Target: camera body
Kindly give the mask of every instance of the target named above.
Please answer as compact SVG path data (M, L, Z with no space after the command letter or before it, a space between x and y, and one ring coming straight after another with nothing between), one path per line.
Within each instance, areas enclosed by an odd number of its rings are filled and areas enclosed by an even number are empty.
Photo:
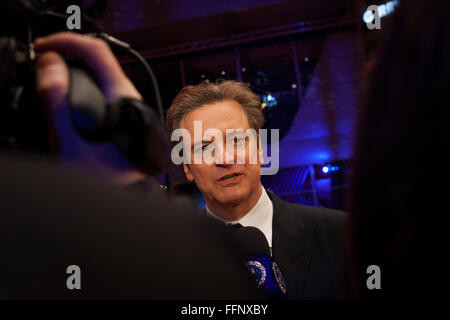
M36 57L33 46L33 40L37 37L43 36L60 31L67 31L65 22L64 15L49 10L53 5L51 1L45 0L5 0L0 3L0 151L39 152L48 152L47 126L45 114L38 104L35 87L35 61ZM91 28L92 23L86 25Z
M47 119L42 107L38 106L39 100L36 93L35 80L35 66L36 56L33 43L35 38L45 36L56 32L67 31L66 24L67 15L49 10L49 2L45 0L7 0L0 5L0 151L13 151L39 153L49 152ZM81 61L66 59L71 73L70 80L69 107L73 125L82 138L92 143L115 142L120 151L139 169L151 174L167 170L169 144L161 121L154 111L144 103L123 98L108 105L94 79ZM129 45L107 35L86 16L82 15L82 29L76 32L93 34L104 39L112 48L130 50ZM147 64L147 69L151 69ZM157 92L157 82L155 86Z

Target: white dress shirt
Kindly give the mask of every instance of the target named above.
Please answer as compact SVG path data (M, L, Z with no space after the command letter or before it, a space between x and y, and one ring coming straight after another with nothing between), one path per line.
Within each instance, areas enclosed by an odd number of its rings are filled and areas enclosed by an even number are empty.
M261 196L255 206L241 218L236 221L227 221L217 216L206 206L206 210L209 215L227 224L235 224L239 223L246 228L248 226L255 227L262 231L267 239L270 249L272 249L272 233L273 211L273 206L272 202L267 194L266 190L262 188Z

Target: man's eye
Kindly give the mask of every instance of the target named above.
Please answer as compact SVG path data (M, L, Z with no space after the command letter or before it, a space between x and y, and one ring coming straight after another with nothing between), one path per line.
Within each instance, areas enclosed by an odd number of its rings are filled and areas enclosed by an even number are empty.
M201 147L201 148L203 151L208 150L206 149L214 144L211 143L209 144L207 144Z

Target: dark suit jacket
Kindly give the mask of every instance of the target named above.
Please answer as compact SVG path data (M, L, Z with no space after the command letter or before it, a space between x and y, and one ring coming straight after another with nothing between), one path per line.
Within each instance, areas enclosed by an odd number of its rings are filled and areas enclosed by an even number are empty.
M280 267L286 282L288 299L345 299L349 296L347 253L347 216L344 212L289 203L279 198L271 192L267 192L273 204L273 228L272 249L273 257Z

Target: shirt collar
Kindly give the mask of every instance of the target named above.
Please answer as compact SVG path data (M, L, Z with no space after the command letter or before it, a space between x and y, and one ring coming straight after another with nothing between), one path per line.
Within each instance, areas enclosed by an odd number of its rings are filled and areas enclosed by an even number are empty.
M213 213L206 206L206 210L209 215L221 221L226 224L234 224L239 223L245 227L249 226L257 228L263 232L267 239L270 248L272 245L272 232L273 210L273 206L272 202L267 194L266 190L263 187L262 190L261 195L258 201L250 211L244 215L241 219L234 221L227 221L217 216Z

